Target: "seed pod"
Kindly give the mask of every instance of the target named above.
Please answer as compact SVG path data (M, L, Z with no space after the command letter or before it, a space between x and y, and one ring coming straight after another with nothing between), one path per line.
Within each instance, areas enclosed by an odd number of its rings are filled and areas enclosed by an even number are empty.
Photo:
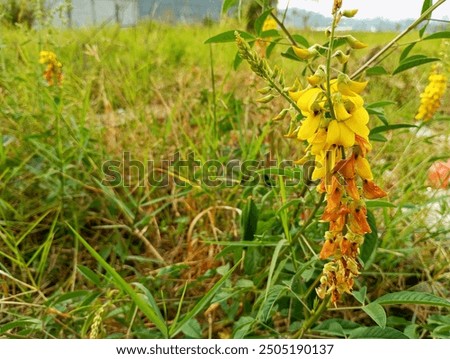
M271 94L268 95L263 97L256 100L257 102L262 103L268 103L273 100L275 96Z
M342 15L345 17L350 18L354 17L357 14L358 10L358 9L353 9L349 10L346 10L342 11Z
M284 119L287 114L290 111L287 109L283 109L277 116L273 118L274 121L278 121Z
M268 87L265 87L261 89L257 90L261 95L265 95L269 94L272 89L270 86L266 86Z

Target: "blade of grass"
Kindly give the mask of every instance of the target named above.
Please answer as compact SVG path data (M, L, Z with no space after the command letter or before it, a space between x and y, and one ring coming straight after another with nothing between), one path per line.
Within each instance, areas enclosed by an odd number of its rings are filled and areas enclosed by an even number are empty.
M133 301L137 306L145 315L157 328L165 338L168 338L168 332L166 324L161 318L161 315L158 308L153 308L119 275L115 269L106 262L94 248L90 246L88 242L67 222L65 223L75 236L83 245L88 251L106 271L113 279L116 286L131 297Z
M235 270L235 269L239 267L241 260L239 260L201 299L183 318L179 323L174 323L177 325L172 325L169 331L169 337L172 338L180 332L184 325L198 314L210 303L214 296Z

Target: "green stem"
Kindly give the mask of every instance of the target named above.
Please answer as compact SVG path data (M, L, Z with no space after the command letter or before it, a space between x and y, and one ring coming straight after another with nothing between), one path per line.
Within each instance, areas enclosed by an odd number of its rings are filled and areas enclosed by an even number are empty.
M271 12L270 14L272 18L276 21L278 25L285 34L293 46L297 46L298 48L298 44L284 25L284 23L279 20L276 15Z
M300 230L296 235L298 237L302 235L305 231L306 229L313 220L317 212L321 206L323 202L325 197L325 193L322 193L320 198L319 199L310 215L305 223Z
M387 51L399 40L411 31L424 20L438 7L443 4L447 0L439 0L439 1L426 10L419 18L412 23L402 32L387 44L377 53L373 56L362 66L355 72L351 76L352 80L355 78L363 72L373 63L381 56Z
M302 338L307 330L309 330L318 320L326 309L330 300L330 296L327 296L327 297L323 299L319 306L314 310L312 311L313 315L308 319L304 321L301 329L295 334L294 338Z
M327 53L326 66L326 70L327 98L330 111L333 120L336 118L334 112L331 96L330 77L331 79L331 60L334 42L336 23L337 17L337 13L336 11L333 15L333 19L332 21L330 38Z
M293 106L298 113L301 113L301 111L297 104L286 92L281 89L269 75L266 75L265 78L268 83L282 96Z

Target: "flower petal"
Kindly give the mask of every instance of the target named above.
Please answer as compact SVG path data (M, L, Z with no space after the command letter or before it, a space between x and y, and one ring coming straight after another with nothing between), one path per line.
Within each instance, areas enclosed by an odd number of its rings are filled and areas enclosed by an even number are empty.
M346 121L344 123L349 129L357 135L363 138L367 139L370 132L369 127L368 129L367 125L360 121L357 117L353 116Z
M356 172L361 178L370 180L374 179L371 171L370 165L367 159L361 156L357 156L355 163Z
M308 88L301 94L298 100L297 104L301 110L304 115L305 115L313 110L311 109L313 104L316 100L319 94L322 93L322 90L318 88Z
M303 121L301 125L297 135L298 139L303 140L305 140L311 138L317 130L319 126L320 122L321 116L316 116L309 114Z

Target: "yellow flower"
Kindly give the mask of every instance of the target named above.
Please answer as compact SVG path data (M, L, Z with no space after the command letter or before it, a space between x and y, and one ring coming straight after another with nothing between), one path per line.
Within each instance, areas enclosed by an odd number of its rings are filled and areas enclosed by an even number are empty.
M443 96L446 91L447 83L447 77L443 74L437 73L438 69L437 67L434 67L429 77L429 83L422 94L420 95L421 99L421 103L417 113L414 119L420 120L427 121L431 119L437 111L441 105L441 100Z
M39 55L39 63L46 65L46 69L43 75L49 85L53 85L56 79L57 84L60 85L62 81L62 63L57 60L57 56L53 52L49 51L41 51Z
M338 76L337 81L337 88L340 93L347 96L354 96L355 94L359 94L364 90L368 83L367 81L363 82L359 82L351 80L347 75L343 74L342 74Z
M345 38L350 47L354 49L362 49L367 47L368 45L358 40L354 37L351 35L346 35Z
M326 141L327 135L327 131L323 128L319 128L319 129L312 137L308 138L308 143L311 145L310 150L311 154L315 155L319 155L320 154L328 148L327 142Z
M332 100L334 113L337 120L340 121L344 121L350 118L352 116L347 111L343 101L341 95L337 94L335 94Z
M300 59L305 59L303 60L309 59L316 55L318 53L315 47L311 47L307 49L305 49L295 46L292 47L294 52Z
M320 101L319 95L321 95L323 91L319 88L313 87L312 88L308 88L302 91L298 94L298 98L297 103L298 106L302 112L303 115L306 116L312 112L314 112L313 106L319 98Z
M374 179L371 171L370 165L367 159L361 156L357 156L355 161L355 165L356 171L360 177L364 179L370 180Z
M327 134L326 144L331 145L340 145L344 147L344 148L348 148L354 145L355 141L355 134L350 128L346 126L345 121L332 120L329 124Z
M319 127L321 119L322 119L322 115L320 112L316 115L313 114L315 113L308 114L304 120L302 122L297 135L298 139L303 140L307 140L313 136L316 132Z
M276 29L278 25L274 18L273 17L269 15L264 22L262 29L263 33L265 31L273 30Z
M324 68L320 67L319 67L313 75L308 77L307 78L308 83L312 86L317 86L324 82L326 79L326 74Z

